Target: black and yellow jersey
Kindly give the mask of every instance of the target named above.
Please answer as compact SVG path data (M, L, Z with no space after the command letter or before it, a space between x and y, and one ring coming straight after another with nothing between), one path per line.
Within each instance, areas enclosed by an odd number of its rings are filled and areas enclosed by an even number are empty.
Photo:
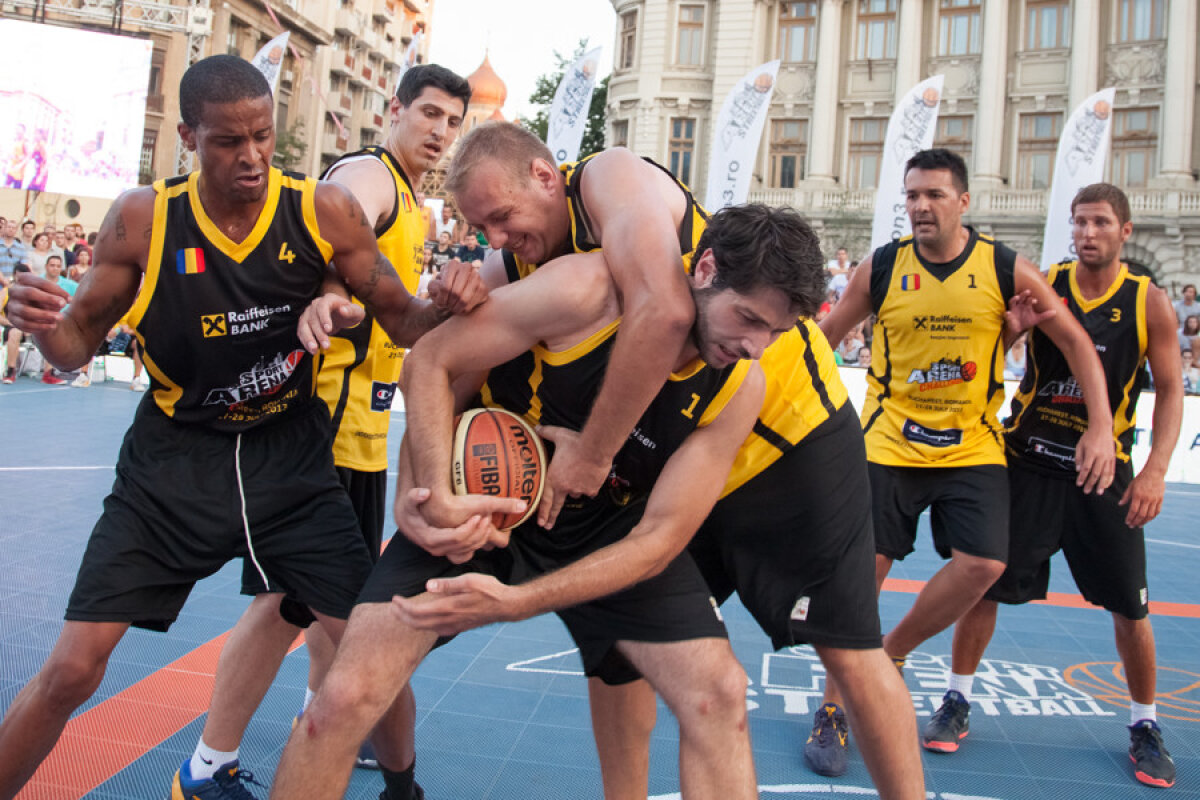
M269 170L265 204L252 231L240 242L233 242L211 221L200 202L198 172L155 182L154 218L144 281L128 319L140 343L155 406L172 419L234 433L281 417L313 400L315 383L312 360L295 336L299 316L318 293L333 247L320 236L314 203L315 179L273 168Z
M1147 275L1133 275L1123 263L1109 290L1093 300L1084 300L1076 279L1077 262L1053 265L1048 275L1049 283L1092 340L1104 370L1106 386L1113 415L1117 458L1128 463L1135 433L1135 408L1140 393L1147 348L1147 299L1151 281ZM1089 419L1082 392L1064 355L1039 328L1032 330L1026 356L1027 369L1011 408L1012 415L1006 420L1005 443L1009 453L1048 470L1075 473L1075 449Z
M763 407L753 432L739 451L722 493L724 497L767 468L784 452L794 446L848 401L848 393L838 373L833 350L815 323L810 320L800 320L795 327L779 337L765 352L760 361L766 380L766 394ZM585 168L593 155L580 161L561 165L570 217L572 251L587 252L599 249L597 238L592 233L580 187ZM666 172L685 194L687 205L680 228L679 241L685 268L690 269L692 255L708 220L708 214L694 198L688 188L663 167L647 159L648 163ZM510 282L525 276L537 268L505 252L505 262Z
M672 375L653 400L615 458L607 485L608 499L624 504L629 498L648 494L671 455L696 428L705 426L719 415L744 381L750 362L742 360L718 371L698 359ZM547 424L581 431L604 378L620 321L618 318L565 351L552 351L540 346L491 371L480 394L483 405L502 407L521 415L532 425Z
M335 430L334 457L336 465L356 470L374 472L387 470L388 457L387 439L392 407L404 351L393 343L375 319L368 314L362 323L330 337L331 346L323 355L318 367L317 393L329 407ZM377 159L387 167L394 182L395 192L392 213L375 231L380 251L389 260L410 293L415 295L421 274L425 224L410 180L394 157L385 148L374 146L342 157L327 170L326 176L340 165L363 159Z
M924 260L912 236L882 246L872 255L870 292L876 317L873 342L876 365L867 372L868 390L862 413L868 461L891 466L956 467L1005 463L997 412L1003 401L1003 322L1007 304L1014 291L1015 251L969 228L968 243L957 259L942 265Z

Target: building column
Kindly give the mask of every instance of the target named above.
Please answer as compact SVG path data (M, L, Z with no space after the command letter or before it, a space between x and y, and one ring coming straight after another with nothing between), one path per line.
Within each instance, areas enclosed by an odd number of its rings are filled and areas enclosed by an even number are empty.
M834 171L836 136L840 120L838 93L842 64L840 49L842 7L845 0L822 0L818 18L818 38L812 112L810 123L809 162L808 179L817 182L832 182L836 179Z
M922 33L922 15L924 0L899 0L896 74L894 94L894 105L898 105L903 99L908 91L921 80L922 49L920 45Z
M1004 125L1007 100L1008 0L984 0L982 16L982 37L983 47L980 62L977 109L974 133L974 154L975 166L972 182L999 184L1003 176L1001 170L1004 142Z
M1098 0L1073 0L1071 9L1072 21L1070 56L1070 71L1067 116L1077 107L1098 90L1100 54L1099 27L1100 10Z
M1191 148L1193 132L1194 99L1196 84L1196 41L1197 9L1195 0L1170 0L1167 24L1166 62L1164 96L1168 100L1163 105L1161 132L1162 167L1159 176L1172 183L1191 184L1193 180L1191 169Z

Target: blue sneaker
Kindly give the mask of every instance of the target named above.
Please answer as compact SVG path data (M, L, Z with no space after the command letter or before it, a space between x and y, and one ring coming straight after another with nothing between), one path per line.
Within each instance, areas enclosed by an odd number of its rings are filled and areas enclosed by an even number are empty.
M1174 785L1176 776L1175 765L1169 753L1163 744L1161 732L1155 721L1144 719L1129 727L1131 737L1130 758L1134 765L1136 779L1143 784L1160 788L1168 788Z
M255 780L252 772L239 770L237 760L222 765L210 780L193 780L190 771L190 756L175 774L172 785L171 800L259 800L244 785L264 786Z
M848 739L849 729L844 713L838 705L833 703L825 703L815 713L812 731L804 746L804 759L815 773L829 777L838 777L846 772L848 763Z
M921 739L922 746L927 750L942 753L955 753L959 748L959 742L969 734L969 716L970 704L961 693L951 689L945 693L943 702L923 728Z

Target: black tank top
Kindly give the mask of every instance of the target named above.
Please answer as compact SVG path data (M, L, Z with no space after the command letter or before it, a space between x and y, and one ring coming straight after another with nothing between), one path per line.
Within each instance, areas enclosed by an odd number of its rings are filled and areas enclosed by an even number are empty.
M1147 346L1146 300L1151 278L1131 274L1124 264L1107 293L1090 301L1084 300L1075 279L1076 262L1053 265L1047 279L1093 342L1105 373L1106 386L1113 415L1118 459L1128 462L1133 442L1136 404L1140 393ZM1062 352L1038 329L1034 328L1027 351L1027 370L1012 404L1012 415L1006 422L1005 442L1009 453L1051 471L1075 472L1074 452L1089 417L1081 390Z
M231 242L206 215L198 195L199 173L157 181L153 229L143 286L129 318L142 345L155 407L174 420L236 433L281 418L312 401L315 387L312 360L296 338L296 325L300 314L317 294L333 248L319 236L314 203L315 179L270 169L266 203L252 232L240 243Z

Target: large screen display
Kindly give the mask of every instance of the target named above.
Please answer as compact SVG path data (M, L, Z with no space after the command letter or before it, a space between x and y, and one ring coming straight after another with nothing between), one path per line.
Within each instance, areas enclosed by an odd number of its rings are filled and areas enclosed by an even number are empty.
M0 20L0 131L0 169L5 187L109 198L137 184L152 47L151 41L13 20Z

